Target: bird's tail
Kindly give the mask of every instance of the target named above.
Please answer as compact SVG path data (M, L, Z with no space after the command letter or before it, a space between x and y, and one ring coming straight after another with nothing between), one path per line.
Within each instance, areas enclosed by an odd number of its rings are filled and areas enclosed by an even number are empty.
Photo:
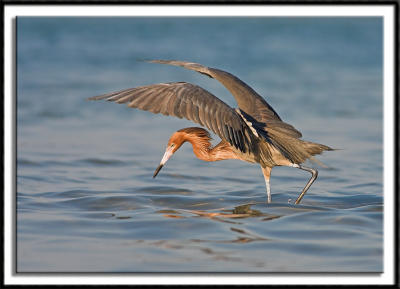
M310 154L310 157L308 159L313 162L316 163L322 167L328 168L328 166L324 164L324 163L313 157L315 155L320 154L324 151L331 151L336 150L328 146L321 144L305 141L303 141L302 140L304 149Z
M289 137L288 136L275 131L269 130L269 142L263 142L264 147L261 148L261 157L262 161L268 165L276 165L273 160L272 156L269 150L269 145L273 145L284 157L292 162L292 163L299 164L304 162L308 159L319 164L321 164L312 156L320 154L324 151L328 151L335 150L328 146L320 144L302 140L297 138Z
M281 153L283 157L287 159L291 162L295 164L300 164L304 162L308 159L319 164L313 156L319 154L320 154L324 151L328 151L335 150L328 146L320 144L302 140L297 137L293 137L287 134L277 130L270 128L266 129L267 134L267 138L265 142L261 142L261 152L260 156L262 161L268 166L273 166L277 164L273 161L273 157L270 151L270 147L271 145Z
M324 151L330 151L335 150L328 146L321 144L306 141L302 141L303 148L312 156L317 154L321 154Z

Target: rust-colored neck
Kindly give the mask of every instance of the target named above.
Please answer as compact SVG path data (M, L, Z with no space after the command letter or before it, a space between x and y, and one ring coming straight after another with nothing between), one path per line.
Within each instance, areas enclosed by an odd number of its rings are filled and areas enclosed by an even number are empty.
M185 142L187 141L191 143L193 148L193 151L196 157L204 161L216 161L228 159L237 159L238 157L228 142L222 141L217 145L213 148L211 142L210 143L211 137L207 131L201 128L186 128L178 131L171 137L170 142L175 142L178 148Z

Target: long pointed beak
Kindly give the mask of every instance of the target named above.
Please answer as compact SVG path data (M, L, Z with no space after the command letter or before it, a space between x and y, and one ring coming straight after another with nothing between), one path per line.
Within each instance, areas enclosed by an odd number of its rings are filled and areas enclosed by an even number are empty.
M169 147L165 152L165 153L159 165L155 171L153 175L153 178L155 178L164 165L173 154L173 148Z
M155 171L153 175L153 178L155 178L163 166L164 165L160 164Z

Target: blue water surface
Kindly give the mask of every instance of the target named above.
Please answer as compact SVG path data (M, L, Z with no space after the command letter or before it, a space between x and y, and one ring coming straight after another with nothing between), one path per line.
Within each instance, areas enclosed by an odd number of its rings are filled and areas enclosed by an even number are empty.
M382 19L378 17L346 18L223 17L219 18L195 17L106 17L17 17L17 272L383 272L383 168ZM170 135L178 129L197 125L187 120L152 114L112 103L86 101L88 97L126 88L163 82L186 81L199 85L235 108L235 100L220 83L203 75L180 68L137 61L144 59L174 59L196 62L231 72L253 87L277 111L281 118L301 131L304 139L325 144L341 150L325 153L317 158L327 166L305 163L319 169L319 177L299 205L292 204L310 176L308 172L279 166L273 169L271 179L272 203L267 205L264 180L259 166L235 160L210 163L196 159L189 144L185 144L171 159L155 180L152 175L163 154ZM214 144L220 139L214 135Z

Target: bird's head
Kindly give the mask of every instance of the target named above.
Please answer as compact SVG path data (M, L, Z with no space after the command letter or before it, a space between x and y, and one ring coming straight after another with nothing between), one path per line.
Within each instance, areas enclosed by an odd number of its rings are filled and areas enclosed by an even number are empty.
M163 157L159 165L155 171L153 177L154 178L156 177L159 172L168 160L182 145L185 141L186 141L185 136L181 131L177 131L171 136L169 140Z
M181 147L184 142L188 141L193 144L193 148L195 145L197 149L202 148L205 150L211 145L210 142L211 138L209 133L205 129L196 127L191 127L187 128L184 128L177 131L171 136L168 142L166 150L162 159L159 165L154 173L153 178L155 178L161 169L172 155ZM194 151L196 155L196 150L194 147Z

